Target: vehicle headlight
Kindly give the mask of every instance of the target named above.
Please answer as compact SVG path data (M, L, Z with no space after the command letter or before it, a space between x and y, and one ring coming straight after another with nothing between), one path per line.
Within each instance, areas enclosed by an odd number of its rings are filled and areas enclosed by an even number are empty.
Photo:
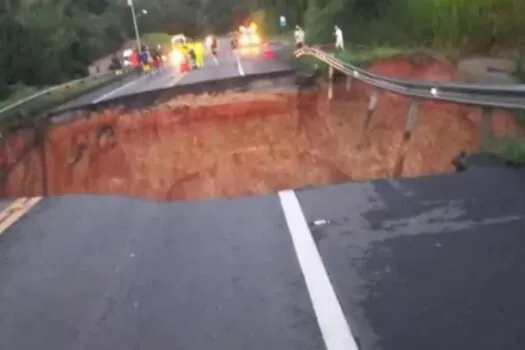
M241 35L240 41L241 45L244 45L249 44L249 37L244 35L242 37Z
M170 53L170 61L171 63L176 65L181 64L183 60L183 56L181 52L176 50L175 50Z

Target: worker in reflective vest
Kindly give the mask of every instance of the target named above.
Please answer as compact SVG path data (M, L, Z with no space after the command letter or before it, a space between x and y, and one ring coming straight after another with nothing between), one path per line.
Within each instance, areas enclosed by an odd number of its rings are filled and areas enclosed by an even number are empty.
M201 41L196 41L194 45L194 46L196 65L198 68L202 68L204 65L204 47Z

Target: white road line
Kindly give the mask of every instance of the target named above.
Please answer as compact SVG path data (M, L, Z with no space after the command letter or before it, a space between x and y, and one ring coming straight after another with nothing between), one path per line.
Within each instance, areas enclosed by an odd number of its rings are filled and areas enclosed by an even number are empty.
M178 73L175 77L171 78L170 82L169 83L166 87L172 87L180 83L183 78L188 74L186 73Z
M113 95L119 91L124 89L137 83L144 78L148 76L145 75L125 84L109 92L94 100L93 101L92 103L97 103Z
M327 350L358 350L357 346L327 273L301 208L298 200L293 190L279 191L279 197L288 227L290 232L297 257L303 274L313 307Z
M11 226L25 214L35 205L43 198L41 197L37 197L29 198L23 197L16 200L10 205L2 212L0 214L0 236Z
M239 75L244 76L245 74L244 70L242 66L240 58L238 54L234 52L235 57L236 59L237 67L239 74Z

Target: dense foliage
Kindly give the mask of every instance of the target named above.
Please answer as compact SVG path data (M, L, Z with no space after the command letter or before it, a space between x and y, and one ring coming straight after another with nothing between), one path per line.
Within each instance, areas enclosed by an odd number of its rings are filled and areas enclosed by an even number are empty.
M125 28L121 24L120 15L121 9L112 5L105 0L70 0L66 1L54 1L36 2L27 6L11 4L10 11L5 11L0 16L0 85L4 85L4 89L0 89L6 91L5 86L17 83L34 86L50 85L86 74L89 63L119 46L127 35Z
M87 74L87 66L95 60L112 52L121 47L125 40L135 38L131 17L131 12L125 0L0 0L0 98L6 98L12 86L47 86ZM141 35L150 32L161 32L174 34L181 32L191 35L203 34L207 32L225 32L231 30L233 25L246 15L248 8L239 0L134 0ZM147 15L142 14L142 10L147 10Z
M148 14L139 18L139 24L142 32L186 33L191 35L228 31L249 18L257 21L269 34L290 31L296 23L306 27L307 40L325 42L332 39L333 24L339 25L345 33L345 38L357 44L375 45L382 44L411 46L460 47L473 51L487 51L495 45L510 47L521 47L525 38L525 1L521 0L268 0L134 0L138 12L147 8ZM8 92L7 86L18 84L34 86L50 85L85 74L89 63L115 50L128 38L134 37L129 7L124 0L0 0L0 97ZM288 23L287 28L279 28L279 18L282 14L287 17Z
M332 39L333 24L338 24L346 34L346 38L356 43L369 45L378 44L408 45L413 46L460 47L466 50L484 52L496 45L517 47L522 45L525 38L525 1L521 0L344 0L302 0L294 2L285 0L250 0L255 8L263 10L272 27L276 29L278 16L282 14L290 18L290 24L299 23L305 25L307 35L311 40L324 41Z

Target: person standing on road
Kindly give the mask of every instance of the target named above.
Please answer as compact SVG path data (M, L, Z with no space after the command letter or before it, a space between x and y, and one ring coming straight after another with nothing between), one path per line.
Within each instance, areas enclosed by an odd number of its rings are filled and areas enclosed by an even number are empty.
M122 64L117 55L115 54L113 54L111 58L111 62L108 68L112 71L115 72L116 75L118 75L122 74Z
M213 59L216 65L220 64L219 63L218 58L218 53L219 47L218 40L216 36L212 36L211 39L210 45L210 49L212 56Z
M143 47L139 57L140 57L140 61L142 69L142 73L149 75L149 73L151 69L150 62L150 58L146 47Z
M236 50L238 47L238 39L239 33L236 31L235 31L231 33L231 38L230 42L231 48L232 50Z
M296 45L296 49L299 49L303 47L304 46L305 36L304 30L299 26L297 25L294 32L295 39Z
M154 48L150 51L152 62L153 68L157 71L155 72L160 72L161 60L160 45L156 47L158 48Z
M193 39L189 39L186 45L188 56L190 60L190 65L191 69L197 68L196 67L196 60L195 43Z
M194 45L195 54L196 60L196 65L198 68L202 68L204 65L204 47L201 41L196 41Z
M131 54L129 55L129 59L131 70L135 71L136 73L140 73L140 60L138 50L135 48L133 48Z
M343 32L342 31L336 24L334 27L334 34L336 39L335 44L335 48L340 50L344 50Z

